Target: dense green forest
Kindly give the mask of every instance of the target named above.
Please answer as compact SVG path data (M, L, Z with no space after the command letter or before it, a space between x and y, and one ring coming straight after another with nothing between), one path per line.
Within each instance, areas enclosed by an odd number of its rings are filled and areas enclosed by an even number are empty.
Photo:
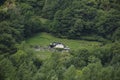
M0 0L0 80L120 80L120 0ZM100 47L91 51L87 49L72 50L68 53L55 52L51 53L51 57L44 60L35 57L35 53L26 43L25 41L30 38L34 36L38 33L42 33L43 32L48 33L58 38L66 39L92 41L96 41L103 44L99 46L109 45L109 47L103 47L105 48Z

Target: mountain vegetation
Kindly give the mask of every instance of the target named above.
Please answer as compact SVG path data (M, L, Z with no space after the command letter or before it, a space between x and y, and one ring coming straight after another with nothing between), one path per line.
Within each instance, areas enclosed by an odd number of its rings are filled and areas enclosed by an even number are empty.
M0 3L0 80L120 80L120 0L1 0ZM46 36L50 39L54 39L60 41L65 40L72 49L70 52L45 52L41 54L50 54L50 56L44 59L41 59L42 55L38 56L35 51L31 49L29 45L31 40L32 43L31 38L39 33L39 34L43 34L44 31L48 35L52 35L55 37ZM79 48L75 45L79 45L82 40L86 45L91 45L90 41L95 43L100 46L96 49L95 46L82 48L78 46ZM51 40L45 40L43 35L38 42L42 45L42 43L49 43L46 41L53 41Z

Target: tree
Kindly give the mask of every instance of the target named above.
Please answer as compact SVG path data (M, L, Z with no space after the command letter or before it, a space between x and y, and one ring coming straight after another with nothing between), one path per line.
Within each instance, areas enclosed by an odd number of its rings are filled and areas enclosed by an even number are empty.
M16 75L16 67L13 66L11 61L7 58L2 58L4 59L0 60L0 76L2 80L17 80Z
M112 40L115 41L119 41L120 39L120 28L117 28L115 32L113 33Z
M102 67L101 63L97 62L98 63L93 63L88 65L88 66L83 68L82 71L81 80L97 80L95 79L100 80L101 80L99 76L100 70L101 72Z
M1 50L0 53L12 53L16 52L17 49L15 45L16 43L16 41L12 34L16 33L13 31L15 31L14 28L10 27L9 23L7 22L1 22L0 25L0 46Z
M74 66L75 65L71 65L64 73L64 80L76 80L75 76L76 78L76 70Z
M112 66L110 66L106 67L102 68L102 69L99 73L99 79L106 80L106 79L113 80L114 80L114 73L113 75L114 71L114 70Z
M80 19L76 20L73 27L72 26L69 32L69 33L71 36L69 37L76 38L80 38L81 34L82 35L84 28L84 21Z
M113 44L111 48L111 51L113 56L111 62L112 65L115 65L120 64L119 60L120 62L120 43L118 42L117 42Z

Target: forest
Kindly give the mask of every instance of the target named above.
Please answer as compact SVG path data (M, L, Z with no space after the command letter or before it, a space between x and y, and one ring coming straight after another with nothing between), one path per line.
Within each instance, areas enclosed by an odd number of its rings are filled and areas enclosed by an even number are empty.
M0 0L0 80L120 80L120 0ZM47 33L45 38L55 39L57 40L61 39L61 41L65 39L66 43L67 41L73 49L66 53L56 52L45 52L40 54L40 58L35 54L37 54L33 49L32 51L30 45L26 42L38 34L42 34ZM74 46L79 45L79 41L85 41L84 44L88 44L91 48L89 47L78 49ZM43 59L41 58L43 54L50 54L50 57ZM40 38L41 42L47 44L49 40L45 41L40 36L35 38ZM99 46L92 47L90 42L95 42ZM47 36L49 34L55 37ZM75 41L74 43L71 41Z

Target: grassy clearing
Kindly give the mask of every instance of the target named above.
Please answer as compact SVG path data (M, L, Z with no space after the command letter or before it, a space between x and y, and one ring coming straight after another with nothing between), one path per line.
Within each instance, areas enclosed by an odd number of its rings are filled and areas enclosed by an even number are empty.
M27 40L26 41L27 45L37 45L45 47L49 45L50 43L55 42L60 42L64 44L70 48L72 50L86 49L90 51L92 51L98 48L100 48L101 43L100 42L92 41L79 40L65 39L57 38L51 35L52 34L44 33L40 33L34 36L35 37L30 38ZM52 52L48 51L43 51L45 52L39 51L35 51L36 57L38 57L40 59L45 60L49 58L51 56ZM109 45L106 45L102 47L104 47L104 48L108 46Z
M70 47L71 50L77 50L82 49L95 50L93 49L98 48L101 43L100 42L92 41L77 40L65 39L63 39L57 38L47 33L42 33L38 34L35 36L31 38L26 41L28 43L26 44L33 45L47 46L52 42L60 42L64 44L69 47Z

